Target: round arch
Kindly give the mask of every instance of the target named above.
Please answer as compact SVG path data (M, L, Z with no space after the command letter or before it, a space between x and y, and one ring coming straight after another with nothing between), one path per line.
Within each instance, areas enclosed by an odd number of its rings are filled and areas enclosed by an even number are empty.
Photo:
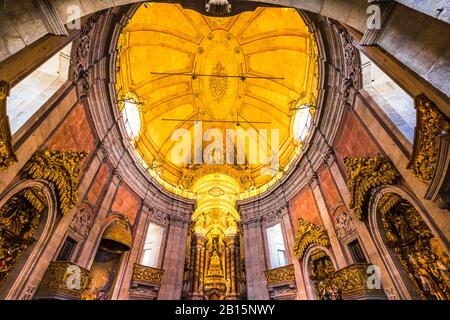
M304 255L301 262L302 270L303 281L305 286L305 289L308 300L317 300L318 298L316 293L316 289L315 289L311 279L309 264L312 253L317 250L320 250L326 253L331 260L336 271L337 261L330 249L319 245L313 245L309 246Z
M0 198L0 207L2 207L8 200L21 191L30 188L35 188L41 190L47 199L47 209L41 215L39 227L34 236L38 240L26 249L24 253L20 258L18 262L5 281L2 287L10 289L4 292L0 292L0 298L7 300L14 300L22 298L24 294L29 293L31 298L39 284L50 262L50 259L47 265L36 268L38 261L46 261L46 259L39 259L43 254L53 232L56 226L57 216L57 199L52 187L47 181L23 180L18 182L5 191Z
M403 299L418 299L419 296L411 282L407 273L404 269L393 249L389 248L386 244L386 238L384 234L384 229L381 223L381 217L378 213L377 209L379 202L384 195L390 193L396 194L413 206L423 220L444 249L448 252L449 250L447 239L441 233L428 213L418 200L407 190L400 186L394 185L389 186L380 186L374 190L368 204L368 220L370 232L379 253L389 273L389 276L400 295Z

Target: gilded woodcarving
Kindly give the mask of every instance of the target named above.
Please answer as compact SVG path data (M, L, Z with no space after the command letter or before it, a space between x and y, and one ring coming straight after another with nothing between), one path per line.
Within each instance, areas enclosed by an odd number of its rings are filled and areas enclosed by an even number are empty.
M39 189L33 188L29 188L19 192L9 199L0 209L0 283L7 278L8 274L14 267L19 259L27 248L35 241L34 237L39 225L41 215L47 205L46 198Z
M43 278L37 291L37 295L46 296L64 295L74 299L81 299L84 294L84 292L90 289L92 283L92 279L89 271L85 269L68 262L64 262L54 261L56 262L51 262ZM75 281L71 279L75 274L79 274L79 281Z
M438 110L434 104L425 96L421 95L415 99L415 105L417 112L417 123L415 133L413 152L412 158L408 167L419 179L425 182L432 180L434 173L436 169L441 140L441 136L448 133L450 129L450 122L448 118Z
M11 141L11 133L9 124L9 120L7 114L7 110L6 101L9 94L10 88L9 84L3 81L0 81L0 171L6 168L16 161L16 159L12 148Z
M388 246L394 250L401 264L409 276L419 295L424 299L441 300L450 300L450 273L449 275L450 261L448 255L443 249L425 222L415 208L408 202L395 193L388 193L383 196L378 205L378 210L381 215L382 223Z
M81 165L81 161L86 157L87 153L71 151L64 152L54 151L56 152L45 151L41 152L35 153L23 169L31 178L39 180L45 180L54 184L58 194L58 203L60 212L64 215L71 209L74 207L78 199L77 197L78 183L78 176L80 172Z
M265 272L265 276L269 285L278 284L282 283L295 281L294 266L293 264L274 269L266 270Z
M352 196L351 200L350 207L361 220L365 217L364 211L368 201L371 189L383 185L393 184L399 175L388 159L383 157L370 157L360 158L361 157L352 158L348 157L343 160L347 168L347 184Z
M307 248L312 244L319 245L325 247L329 247L330 243L328 235L326 231L319 227L306 220L299 218L297 232L295 238L295 243L293 248L294 254L299 258L297 259L302 259Z
M144 282L146 283L160 285L164 272L164 270L154 268L146 266L144 266L136 263L134 264L133 275L133 280L139 282Z

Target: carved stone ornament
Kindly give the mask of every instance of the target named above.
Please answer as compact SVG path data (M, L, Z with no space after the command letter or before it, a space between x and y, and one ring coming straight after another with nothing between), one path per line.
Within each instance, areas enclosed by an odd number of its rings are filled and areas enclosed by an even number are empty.
M6 101L10 91L10 85L6 82L0 80L0 171L8 167L16 161L11 142L11 133L9 124L9 120L7 114L7 110Z
M415 134L412 159L411 160L408 167L414 174L417 177L421 180L428 183L432 180L436 169L441 141L441 136L450 132L450 122L448 118L438 110L434 104L425 96L421 95L415 99L415 105L417 112L417 122Z
M337 237L340 239L342 239L348 236L353 233L356 229L351 217L345 210L337 215L335 221L336 221L335 225Z
M354 210L355 214L361 219L365 218L364 210L370 195L370 191L375 188L382 185L389 185L395 182L399 175L388 159L383 157L350 158L348 157L343 160L347 168L347 185L351 193L351 199L350 208Z
M330 243L328 235L326 231L310 222L299 217L298 222L298 226L293 249L294 253L298 259L302 259L305 253L307 248L312 244L319 245L325 247L329 247Z
M74 232L80 235L84 238L86 238L87 237L92 224L92 216L89 211L84 208L83 208L77 212L73 220L72 219L71 227Z
M85 152L78 152L72 151L62 152L56 151L52 152L48 151L36 152L24 167L23 171L33 179L40 180L45 180L53 184L56 189L58 197L58 204L60 212L64 215L71 209L74 207L78 199L77 195L78 187L78 176L80 172L81 162L88 154Z

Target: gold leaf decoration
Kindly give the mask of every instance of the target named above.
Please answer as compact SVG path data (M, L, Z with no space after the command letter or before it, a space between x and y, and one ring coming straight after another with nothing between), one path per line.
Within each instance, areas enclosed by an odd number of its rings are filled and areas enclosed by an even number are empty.
M356 295L373 294L384 295L382 289L370 289L368 285L370 279L368 279L370 274L367 271L369 270L370 264L362 263L356 263L334 272L327 278L319 282L318 287L318 292L322 299L323 299L322 293L326 292L330 292L335 288L339 289L344 297L354 296Z
M164 271L164 270L154 268L142 265L136 263L134 264L133 275L133 280L139 282L144 282L144 283L160 285Z
M384 157L360 157L352 158L348 157L343 160L347 168L347 184L352 196L350 207L361 220L365 217L364 211L369 197L369 194L372 189L381 185L388 185L394 183L399 175L388 159Z
M290 265L284 266L279 268L267 270L264 272L267 280L267 282L269 285L285 283L286 282L295 281L294 265Z
M330 243L328 235L326 231L321 228L302 218L298 218L298 227L297 232L295 238L295 243L293 248L294 254L299 258L297 259L302 259L307 248L312 244L319 245L325 247L329 247Z
M9 120L7 114L7 110L6 101L9 94L10 89L10 85L4 81L0 81L0 171L6 168L16 161L11 142L11 133L9 125Z
M448 118L440 112L432 102L425 96L422 95L415 98L415 105L417 112L417 122L415 134L412 159L409 164L408 168L413 172L416 177L425 182L429 182L433 178L436 168L442 135L450 131L450 122Z
M80 165L82 160L87 156L87 152L77 152L73 151L61 152L57 151L53 152L48 151L44 151L33 154L33 156L25 166L23 170L32 178L45 180L54 184L58 194L59 209L63 215L73 208L78 200L77 196L78 184L78 176L80 172Z
M47 202L45 197L39 189L35 188L29 188L21 191L10 198L0 209L0 284L7 278L9 273L15 266L25 250L34 242L35 234L38 229L40 220L41 214L47 206Z
M63 262L55 261L51 262L37 290L36 296L45 297L61 295L73 299L81 299L83 293L91 287L92 283L92 278L90 272L86 269L68 262ZM73 283L70 277L79 272L79 284ZM72 286L68 285L72 283Z

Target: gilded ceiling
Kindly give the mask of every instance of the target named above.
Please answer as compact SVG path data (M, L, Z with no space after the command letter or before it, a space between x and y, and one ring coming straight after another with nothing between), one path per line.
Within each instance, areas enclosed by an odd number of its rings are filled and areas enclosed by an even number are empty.
M236 180L242 192L268 186L280 176L300 150L302 143L295 138L294 120L298 107L314 105L317 94L317 49L313 38L298 12L287 8L262 8L227 18L208 17L174 4L163 4L151 3L138 9L121 34L118 45L118 51L116 88L120 107L124 108L124 101L135 101L139 111L135 117L126 117L126 121L139 123L130 126L139 132L131 132L132 142L150 173L167 188L175 192L192 192L197 181L204 176L215 173L226 174ZM201 136L209 129L216 129L214 137L226 145L227 129L244 130L249 133L246 139L238 135L234 144L258 142L268 147L258 150L259 158L253 158L251 147L246 147L243 159L234 153L234 161L226 162L227 153L211 153L213 161L205 161L207 146L212 140ZM200 138L204 161L195 161L196 139L188 140L193 152L180 161L178 153L172 153L178 142L172 136L177 129L184 129L194 138L197 130L201 130ZM279 165L278 169L266 172L267 160L276 155ZM314 114L312 109L302 115Z

